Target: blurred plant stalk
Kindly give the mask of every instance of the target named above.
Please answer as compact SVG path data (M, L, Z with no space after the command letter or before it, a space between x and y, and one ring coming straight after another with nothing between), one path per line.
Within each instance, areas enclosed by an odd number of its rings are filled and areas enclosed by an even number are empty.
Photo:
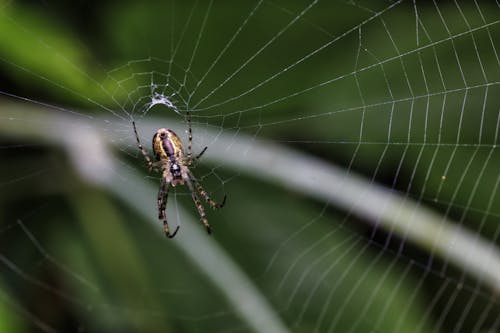
M243 172L333 205L409 242L416 244L443 261L452 263L491 288L496 293L500 292L500 251L493 243L459 225L402 193L383 187L348 170L340 168L319 159L291 149L244 135L225 131L212 131L208 127L199 132L194 125L193 130L210 138L209 150L202 160ZM154 200L149 200L157 190L142 176L137 174L116 159L114 145L126 145L136 150L131 122L120 120L107 121L104 117L92 118L79 114L20 103L16 104L3 104L0 108L0 130L2 134L25 140L35 140L64 147L82 177L91 182L107 188L144 216L158 231L162 227L150 212L155 211ZM279 316L268 303L266 299L225 252L210 238L206 236L193 218L179 208L179 216L183 223L183 229L175 243L213 282L232 304L243 319L256 331L281 332L287 331ZM140 121L141 133L154 133L165 119L149 118ZM185 129L178 121L173 121L174 125L169 127L178 133L184 133ZM173 223L177 223L175 216L171 214Z

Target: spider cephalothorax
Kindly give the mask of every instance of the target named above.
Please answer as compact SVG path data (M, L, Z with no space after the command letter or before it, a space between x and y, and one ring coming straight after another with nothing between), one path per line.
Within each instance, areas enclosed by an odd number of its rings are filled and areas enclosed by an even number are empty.
M220 205L212 199L195 178L189 168L197 160L203 155L207 148L206 146L195 158L191 158L192 134L190 116L189 112L187 113L188 133L189 133L187 154L185 155L182 142L176 133L169 129L159 128L153 137L152 144L155 162L152 161L143 147L140 142L135 123L133 121L133 126L138 148L142 153L150 170L153 169L161 173L161 179L158 199L159 219L163 220L166 237L173 238L180 227L177 227L174 233L170 234L165 211L166 209L169 186L187 185L191 193L191 195L196 205L202 221L208 233L211 234L211 228L206 217L204 209L198 197L198 193L214 208L221 208L224 204L226 199L226 195Z

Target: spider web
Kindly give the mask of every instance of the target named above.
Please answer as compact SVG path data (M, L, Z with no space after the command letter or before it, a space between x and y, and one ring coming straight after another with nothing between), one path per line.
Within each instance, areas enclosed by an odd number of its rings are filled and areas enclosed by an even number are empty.
M487 274L498 269L481 255L497 257L500 234L500 178L498 84L498 2L374 1L258 1L235 5L221 1L191 2L101 4L82 8L53 3L0 2L1 113L2 157L0 247L0 330L109 332L118 331L252 331L252 327L224 296L225 284L208 280L179 245L192 246L182 208L199 220L188 190L181 188L169 192L168 222L180 226L179 237L165 241L160 223L151 229L135 208L81 175L103 156L101 150L74 151L80 163L73 165L63 147L82 141L95 148L92 138L82 134L81 127L94 129L116 153L119 164L109 168L115 183L133 193L128 171L140 173L144 182L158 186L159 175L146 172L131 125L135 120L141 141L148 150L154 130L161 127L173 128L187 145L187 110L192 115L194 155L209 147L193 172L215 200L228 194L227 206L217 212L206 210L216 234L204 237L219 246L263 296L284 328L294 332L494 332L499 330L498 276ZM398 199L401 207L411 205L408 213L385 202L370 212L363 210L376 198L350 194L348 184L360 179L367 192L381 189ZM326 176L339 173L340 185L319 177L323 161L329 166ZM52 127L53 133L43 132L43 139L29 132L59 124L60 117L68 127ZM157 218L156 192L149 192L150 216ZM241 296L240 303L250 308L249 300ZM397 220L411 223L398 228ZM463 253L458 259L449 253Z

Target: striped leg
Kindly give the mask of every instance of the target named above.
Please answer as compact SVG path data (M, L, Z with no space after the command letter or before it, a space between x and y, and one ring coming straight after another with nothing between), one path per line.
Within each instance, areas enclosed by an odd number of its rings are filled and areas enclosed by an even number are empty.
M196 194L196 192L190 179L186 179L186 182L191 192L192 198L196 205L200 216L203 223L206 229L208 234L212 234L212 229L208 222L203 206L201 202Z
M187 110L186 113L186 119L188 127L188 140L187 157L188 164L191 165L193 161L192 156L192 131L191 114L189 110ZM204 147L204 148L194 159L194 160L198 160L204 154L208 147Z
M186 113L186 118L188 129L188 143L187 156L188 160L191 160L192 150L192 135L191 118L191 114L189 110L187 110Z
M203 188L198 181L194 178L192 174L191 173L189 174L197 190L207 203L209 203L212 208L217 209L222 208L225 204L226 200L226 196L225 194L223 200L220 204L213 200L210 196Z
M169 183L166 182L164 178L162 178L159 191L158 194L157 200L159 212L159 219L163 221L164 228L165 234L168 238L173 238L176 234L179 229L179 225L177 227L173 234L170 234L170 233L166 216L166 211L167 201L168 197Z
M153 168L153 163L145 150L140 142L139 136L137 130L135 123L135 121L132 122L136 140L137 145L143 156L145 158L146 164L150 170Z

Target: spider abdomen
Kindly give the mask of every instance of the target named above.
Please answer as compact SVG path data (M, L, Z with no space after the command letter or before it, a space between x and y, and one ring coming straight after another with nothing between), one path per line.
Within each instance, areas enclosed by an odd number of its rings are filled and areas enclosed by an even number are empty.
M153 137L152 145L154 154L157 161L169 158L173 162L176 160L182 159L184 155L184 150L183 145L180 139L175 132L169 129L162 128L157 131Z

